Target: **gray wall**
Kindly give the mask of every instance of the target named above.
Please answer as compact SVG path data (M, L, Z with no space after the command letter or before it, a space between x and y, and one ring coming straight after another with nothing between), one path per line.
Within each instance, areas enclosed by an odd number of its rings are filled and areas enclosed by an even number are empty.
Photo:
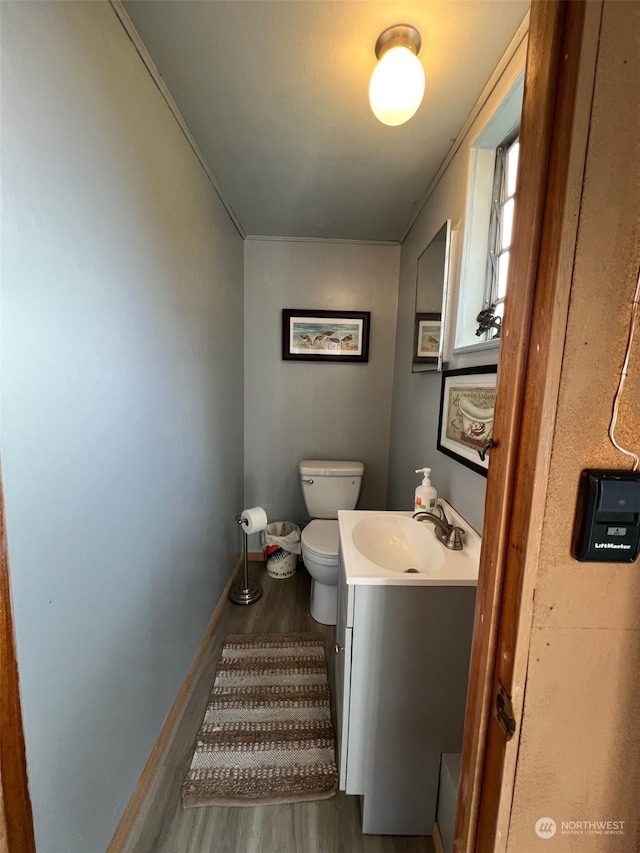
M432 467L431 478L439 496L449 501L476 530L482 533L486 479L439 452L436 447L440 395L442 374L437 372L411 373L412 364L415 291L415 274L417 258L422 248L413 247L405 241L402 252L398 309L398 332L396 342L396 363L394 381L389 467L388 510L409 510L413 508L414 492L422 477L414 473L417 468ZM430 237L425 237L425 246Z
M303 520L308 519L298 479L298 464L302 458L356 459L365 463L365 474L359 506L372 509L385 508L399 254L400 246L329 242L246 239L245 243L245 502L264 506L270 520ZM365 364L330 364L284 361L281 357L281 312L283 308L372 311L369 361Z
M109 4L103 3L4 3L2 10L2 238L2 455L18 652L30 782L39 853L103 853L129 799L237 557L239 542L234 516L243 500L243 244Z
M398 300L389 467L388 510L412 508L415 487L420 481L415 469L427 466L432 468L432 482L440 496L451 502L475 529L482 533L486 479L436 449L442 373L411 373L418 258L447 219L451 219L453 232L450 271L450 290L445 337L445 356L448 368L496 363L500 352L496 349L456 356L452 352L459 297L459 284L462 257L470 149L473 142L507 93L521 70L526 48L522 45L504 70L484 106L468 130L466 137L435 185L421 212L402 245Z

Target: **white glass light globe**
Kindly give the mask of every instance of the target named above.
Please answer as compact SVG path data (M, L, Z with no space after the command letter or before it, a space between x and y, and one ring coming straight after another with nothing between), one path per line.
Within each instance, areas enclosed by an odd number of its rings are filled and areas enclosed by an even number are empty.
M385 52L372 74L369 90L369 97L372 110L376 117L384 124L394 126L403 124L415 114L423 98L425 85L425 77L423 67L417 56L406 47L396 46Z

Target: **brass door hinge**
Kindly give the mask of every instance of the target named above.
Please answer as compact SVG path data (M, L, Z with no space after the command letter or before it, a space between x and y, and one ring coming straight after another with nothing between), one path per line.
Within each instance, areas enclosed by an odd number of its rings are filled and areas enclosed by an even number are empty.
M501 683L498 680L493 713L507 741L511 739L516 729L516 723L512 705L511 698Z

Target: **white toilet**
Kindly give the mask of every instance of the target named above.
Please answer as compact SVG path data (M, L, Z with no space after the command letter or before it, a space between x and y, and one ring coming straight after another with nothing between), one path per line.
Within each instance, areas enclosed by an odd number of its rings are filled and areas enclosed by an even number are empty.
M361 462L351 461L303 460L299 466L303 494L308 513L313 520L303 529L301 539L303 562L312 578L310 611L313 618L321 624L335 625L337 621L337 599L339 531L337 517L339 509L351 510L355 508L359 495L364 467Z

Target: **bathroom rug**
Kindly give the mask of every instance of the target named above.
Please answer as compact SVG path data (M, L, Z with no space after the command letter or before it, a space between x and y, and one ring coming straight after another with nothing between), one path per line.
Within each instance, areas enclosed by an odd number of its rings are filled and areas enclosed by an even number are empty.
M191 765L182 786L182 806L253 806L325 799L334 795L339 784L335 759L335 738L332 724L323 635L319 633L235 634L226 637L202 725L198 733Z

